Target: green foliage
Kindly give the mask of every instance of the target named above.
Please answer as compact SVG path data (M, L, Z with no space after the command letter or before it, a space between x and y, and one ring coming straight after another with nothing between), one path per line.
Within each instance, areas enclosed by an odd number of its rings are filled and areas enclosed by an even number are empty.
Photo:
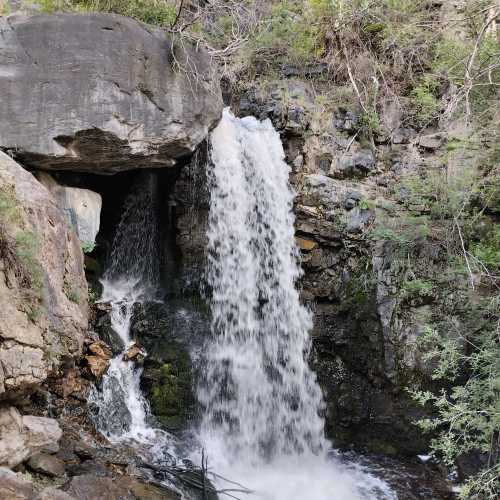
M399 217L389 217L379 216L376 224L369 234L370 238L374 240L385 240L393 242L400 250L409 251L421 238L427 238L430 233L430 229L428 217L424 215L420 216L415 216L406 214Z
M119 14L133 18L148 24L169 27L174 23L177 15L177 10L175 5L166 0L136 0L132 1L126 0L37 0L42 12L50 13L57 11L99 11Z
M21 210L17 204L13 188L7 186L0 189L0 256L7 268L11 269L15 275L22 294L21 306L31 320L35 321L42 311L43 291L43 271L38 259L39 247L38 239L33 232L21 229L23 222Z
M414 399L422 405L431 404L435 409L437 416L431 419L423 419L417 423L424 431L431 432L436 436L431 443L433 451L443 458L448 465L453 465L460 456L472 451L478 451L484 454L487 459L487 466L469 479L463 486L460 494L461 498L470 499L496 498L500 493L500 474L499 451L497 439L500 428L500 348L498 324L500 295L485 304L484 311L489 320L486 327L467 338L452 338L432 328L428 328L422 338L422 347L426 352L423 360L435 366L432 378L446 382L447 388L436 394L426 391L413 392Z
M82 251L85 253L93 253L91 252L95 249L95 245L96 246L94 242L83 242L81 243Z
M366 135L375 134L380 131L380 119L378 113L374 110L368 110L361 114L360 120L360 124Z
M78 304L80 303L81 299L79 291L68 284L65 284L64 288L64 292L67 297L70 301L75 303Z
M17 233L15 241L16 241L15 252L18 259L24 269L26 274L25 279L29 282L29 286L34 290L37 295L41 294L41 292L43 285L43 272L37 256L39 251L39 243L35 234L29 231L21 231Z
M477 184L477 178L472 170L465 170L450 177L445 170L437 169L433 170L429 169L423 175L413 174L404 176L396 187L403 194L402 201L405 207L416 212L428 213L432 219L449 219L462 212L464 208L468 208L471 200L471 195Z
M375 209L375 205L374 201L366 198L362 198L359 202L359 205L358 205L361 210L373 210Z
M88 303L91 304L95 304L99 298L99 292L92 287L90 285L88 288Z
M403 281L401 290L404 297L408 298L425 297L429 297L433 296L434 286L431 282L419 279L415 279L411 280Z
M169 427L177 427L185 421L186 417L190 410L192 402L192 377L189 356L182 347L172 345L170 348L172 356L170 361L163 364L150 373L155 382L150 394L151 407L154 414L161 422Z
M6 2L2 2L1 4L0 2L0 16L7 15L11 13L11 9L10 5Z
M305 20L307 16L303 15L301 2L285 0L274 5L268 18L264 20L262 29L258 31L252 44L254 51L264 51L271 52L285 61L290 60L297 62L311 62L319 56L323 49L320 43L318 27L315 23L310 23Z
M19 210L16 203L16 199L14 195L13 190L9 189L5 189L0 191L0 221L4 224L12 223L20 220Z
M417 126L422 127L428 126L436 120L440 107L440 101L438 97L439 82L437 80L433 75L425 74L420 78L418 83L413 89L411 93L410 106L414 114L414 119Z
M500 225L494 225L488 232L484 238L477 242L472 243L470 250L473 256L480 261L480 263L486 267L488 271L494 273L500 270Z

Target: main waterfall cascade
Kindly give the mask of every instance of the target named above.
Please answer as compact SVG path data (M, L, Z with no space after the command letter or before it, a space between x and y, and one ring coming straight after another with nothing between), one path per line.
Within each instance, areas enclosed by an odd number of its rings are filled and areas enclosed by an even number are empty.
M310 344L311 314L300 302L296 282L300 275L298 252L294 239L293 193L288 180L290 169L284 161L284 153L279 136L268 119L262 123L252 117L237 119L226 109L222 120L211 136L211 164L208 169L211 194L208 236L208 258L207 279L211 294L212 326L213 339L207 349L204 379L199 385L199 399L204 411L199 435L212 469L253 489L255 498L265 500L343 500L367 498L396 498L385 484L354 464L344 463L333 457L330 443L325 439L321 414L323 403L321 391L307 362Z

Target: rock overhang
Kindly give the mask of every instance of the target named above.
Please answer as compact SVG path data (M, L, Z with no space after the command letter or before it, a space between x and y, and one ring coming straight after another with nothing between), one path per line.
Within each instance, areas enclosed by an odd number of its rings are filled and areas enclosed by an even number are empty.
M131 169L172 167L189 156L204 139L219 120L223 107L219 82L208 55L202 50L161 30L118 15L101 13L79 14L27 15L16 14L0 19L0 149L11 151L27 167L48 170L65 170L109 174Z

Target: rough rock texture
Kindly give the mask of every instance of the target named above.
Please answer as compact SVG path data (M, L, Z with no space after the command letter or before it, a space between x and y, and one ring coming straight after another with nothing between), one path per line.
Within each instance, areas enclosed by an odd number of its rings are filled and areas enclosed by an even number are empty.
M178 500L181 496L171 491L141 482L130 477L124 477L117 480L107 477L99 477L89 474L74 477L69 484L68 493L78 500L94 500L98 498L101 500L130 500L143 499L158 500L162 499L167 500Z
M28 467L32 470L51 477L62 477L65 473L65 469L64 462L55 456L44 453L38 453L32 456L31 456L27 463Z
M33 485L32 483L21 478L15 473L8 469L0 466L0 498L11 500L28 500L33 498L34 492Z
M92 342L87 348L89 353L83 358L87 368L91 375L97 379L100 379L107 371L112 354L112 352L105 342L101 341Z
M185 428L194 417L195 411L194 381L195 377L192 356L196 356L200 349L209 324L206 312L197 301L186 298L170 298L164 303L152 303L136 304L131 322L131 334L141 346L143 346L148 354L144 360L144 368L141 379L141 387L150 400L152 412L164 426L171 430Z
M21 416L17 409L11 407L0 408L0 466L15 467L34 454L42 450L53 452L57 452L59 448L58 442L62 435L59 425L54 419L32 416Z
M39 493L36 492L36 488L32 482L22 478L20 475L4 467L0 467L0 498L7 500L75 500L75 498L64 492L53 487L46 487Z
M27 16L16 14L0 19L0 94L4 104L0 108L0 148L13 150L26 165L44 169L91 171L95 173L109 173L128 169L171 166L179 159L193 152L219 118L222 108L220 89L204 52L184 43L182 47L175 45L165 32L117 15L94 13L85 15L63 14Z
M63 359L77 355L81 352L88 317L87 290L83 266L83 257L80 243L50 194L35 178L0 150L0 194L7 207L0 214L0 239L1 243L0 262L0 399L16 397L37 385L59 366Z
M74 229L80 241L89 251L95 244L96 237L99 231L102 202L101 195L90 190L59 185L48 173L40 172L36 175L39 180L50 192L53 196L59 208L66 216L69 223Z
M61 490L55 488L49 487L41 491L35 498L35 500L75 500L75 498Z

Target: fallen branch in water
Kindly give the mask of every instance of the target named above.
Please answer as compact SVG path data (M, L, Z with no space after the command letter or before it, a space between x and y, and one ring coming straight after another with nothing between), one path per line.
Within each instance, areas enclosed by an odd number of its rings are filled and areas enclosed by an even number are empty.
M253 491L234 481L227 479L220 475L208 471L206 456L202 453L202 466L201 470L197 468L181 467L176 465L166 466L160 466L141 461L138 465L156 472L165 474L175 478L185 485L195 488L203 493L203 498L208 500L209 495L225 495L236 500L242 500L235 494L243 494L247 495L253 493ZM229 488L217 489L206 480L208 473L215 477L238 487L236 488ZM201 476L199 479L195 477L186 477L195 474Z

